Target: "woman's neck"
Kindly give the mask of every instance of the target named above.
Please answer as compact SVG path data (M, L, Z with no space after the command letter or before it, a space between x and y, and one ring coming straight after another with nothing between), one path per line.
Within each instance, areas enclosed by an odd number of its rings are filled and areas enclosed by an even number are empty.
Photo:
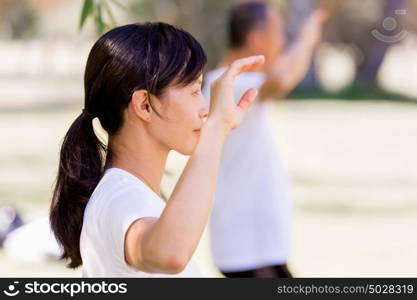
M109 138L109 146L112 152L112 156L109 167L116 167L125 170L139 178L142 181L157 194L160 195L160 187L165 168L167 158L169 150L163 148L156 144L154 140L130 136L116 136L118 137Z

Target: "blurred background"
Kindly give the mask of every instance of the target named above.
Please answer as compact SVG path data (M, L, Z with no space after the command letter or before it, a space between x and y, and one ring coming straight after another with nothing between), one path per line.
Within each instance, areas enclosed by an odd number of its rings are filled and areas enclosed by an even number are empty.
M290 177L292 197L295 209L293 251L290 264L296 277L417 277L417 17L417 0L281 0L276 2L283 14L288 45L293 41L306 17L318 6L328 6L332 14L307 76L286 100L272 103L271 115L282 160ZM0 131L2 135L0 150L0 234L11 232L5 239L0 235L0 276L81 276L81 271L68 269L54 258L54 244L49 245L50 253L40 252L48 242L48 236L38 231L48 211L58 163L59 148L66 130L81 110L83 103L83 72L89 50L99 34L115 26L128 23L160 20L180 26L191 32L203 45L209 57L208 69L215 67L227 45L225 23L229 7L237 1L222 0L0 0ZM168 162L168 171L163 181L163 190L168 196L188 158L172 152ZM208 236L206 232L195 256L205 276L220 276L211 261ZM15 233L25 230L21 223L34 223L23 242Z

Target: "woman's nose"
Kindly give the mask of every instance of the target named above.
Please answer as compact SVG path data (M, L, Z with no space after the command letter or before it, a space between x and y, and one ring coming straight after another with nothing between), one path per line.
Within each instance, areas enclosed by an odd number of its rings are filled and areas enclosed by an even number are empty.
M208 114L208 111L206 110L201 112L200 113L200 118L202 119L207 118Z
M207 104L204 104L203 108L200 110L199 117L202 119L207 118L209 110L209 108Z

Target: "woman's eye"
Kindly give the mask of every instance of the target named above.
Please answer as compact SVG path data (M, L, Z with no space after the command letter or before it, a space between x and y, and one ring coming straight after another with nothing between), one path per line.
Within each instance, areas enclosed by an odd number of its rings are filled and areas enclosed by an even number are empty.
M199 90L194 91L192 94L196 96L200 94L201 93L201 89L197 89Z

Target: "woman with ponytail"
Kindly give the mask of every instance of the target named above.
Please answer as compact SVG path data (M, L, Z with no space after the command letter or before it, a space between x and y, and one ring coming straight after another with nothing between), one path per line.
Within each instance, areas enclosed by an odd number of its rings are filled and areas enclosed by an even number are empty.
M222 147L229 132L239 125L247 108L256 96L256 90L249 89L236 104L233 98L233 81L238 74L264 62L262 55L236 60L212 86L210 112L201 92L202 73L206 62L206 56L199 43L187 32L164 23L126 24L111 30L98 39L92 48L87 61L84 80L85 90L85 103L81 113L69 128L62 145L58 173L50 211L50 221L53 232L63 251L63 257L72 269L83 265L83 276L106 277L145 277L166 275L197 277L199 273L191 259L210 215ZM168 153L172 150L191 156L167 204L161 199L159 189ZM93 121L96 117L108 136L108 142L104 143L95 134Z

